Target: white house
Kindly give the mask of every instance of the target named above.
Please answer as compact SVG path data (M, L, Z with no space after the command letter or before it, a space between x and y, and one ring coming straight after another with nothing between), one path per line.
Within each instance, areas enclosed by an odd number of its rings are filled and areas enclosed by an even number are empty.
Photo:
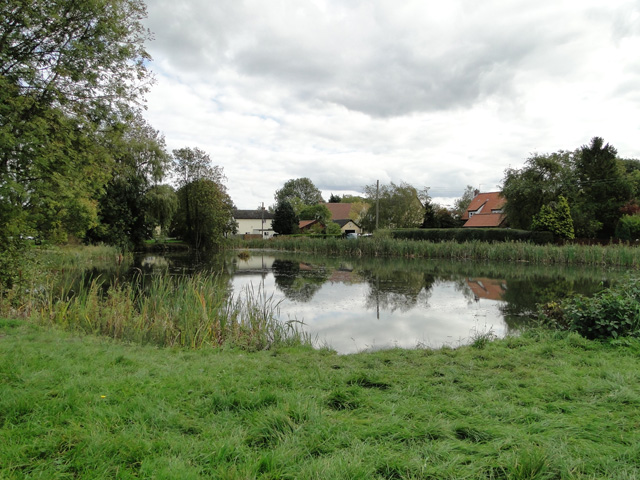
M274 232L272 226L272 222L274 215L265 209L257 209L255 210L234 210L234 219L238 225L237 233L240 235L260 235L264 238L269 238L273 236Z

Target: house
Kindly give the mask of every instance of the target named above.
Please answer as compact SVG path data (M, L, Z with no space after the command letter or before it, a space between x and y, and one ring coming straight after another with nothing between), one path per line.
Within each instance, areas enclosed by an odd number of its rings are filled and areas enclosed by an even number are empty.
M274 232L272 226L272 221L274 217L274 214L265 209L258 209L254 210L234 210L234 219L238 225L237 231L239 235L259 235L264 238L269 238L273 236Z
M360 226L355 223L350 217L352 206L350 203L326 203L325 205L331 213L331 220L341 226L342 234L352 233L361 234L362 230Z
M479 228L502 227L505 225L505 216L503 212L503 208L506 201L499 192L480 193L477 191L476 195L472 200L461 219L466 221L463 227L468 228Z
M314 220L303 220L299 222L299 229L301 233L309 232L315 229L324 230L325 226L323 223L316 219Z

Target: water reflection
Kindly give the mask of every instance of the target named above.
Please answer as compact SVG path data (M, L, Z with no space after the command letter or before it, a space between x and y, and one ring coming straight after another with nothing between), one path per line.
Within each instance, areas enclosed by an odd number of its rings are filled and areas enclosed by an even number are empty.
M560 268L531 266L524 264L491 264L413 259L345 259L271 252L253 252L248 259L240 259L235 253L211 256L194 256L188 253L164 255L145 254L135 258L135 265L128 272L120 269L86 271L83 278L74 280L88 283L98 276L106 280L104 289L115 282L148 282L161 275L190 275L197 272L214 272L223 277L228 289L237 293L244 287L261 288L279 304L279 315L282 320L296 319L304 322L306 330L321 344L325 344L341 353L396 346L410 348L420 345L434 347L465 344L476 332L490 331L499 336L516 331L528 322L538 303L557 300L574 293L589 295L609 285L624 275L624 271L589 268Z
M295 318L304 322L308 331L317 338L318 344L326 344L342 353L395 346L411 348L421 344L434 347L466 343L476 332L492 331L500 336L519 329L535 311L537 303L556 300L573 293L592 294L624 273L614 270L556 268L506 264L496 265L413 259L340 259L269 252L255 252L249 261L233 259L231 273L234 290L257 282L280 302L280 317L284 320ZM254 268L258 258L262 267L259 272Z

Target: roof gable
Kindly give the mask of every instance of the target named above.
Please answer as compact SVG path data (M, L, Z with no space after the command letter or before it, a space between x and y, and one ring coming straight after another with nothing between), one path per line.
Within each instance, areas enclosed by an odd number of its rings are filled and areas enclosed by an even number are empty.
M489 192L485 193L480 193L473 198L467 209L460 219L466 220L470 219L469 211L473 213L481 209L481 212L475 213L472 217L480 214L489 214L494 210L501 210L506 202L506 200L502 197L500 192Z

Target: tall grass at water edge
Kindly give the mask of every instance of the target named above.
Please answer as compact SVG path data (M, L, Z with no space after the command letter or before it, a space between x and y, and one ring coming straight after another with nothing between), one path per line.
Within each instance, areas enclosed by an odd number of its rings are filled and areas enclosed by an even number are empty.
M602 265L635 268L640 267L640 248L622 244L608 245L538 245L521 242L500 242L492 243L477 241L459 243L451 241L437 242L391 239L393 238L361 238L357 240L333 239L291 238L279 237L268 240L250 240L243 245L249 248L260 248L343 256L399 257L432 258L459 260L517 262L526 262L534 264L583 265Z
M177 346L193 348L230 345L251 350L261 350L277 345L310 343L297 321L280 322L277 318L278 304L261 289L246 288L237 295L230 293L225 282L215 275L199 274L189 277L155 276L147 282L135 282L105 287L99 278L87 283L79 282L78 291L73 292L46 287L40 294L31 296L29 308L31 318L40 323L106 336L125 341L162 346Z

